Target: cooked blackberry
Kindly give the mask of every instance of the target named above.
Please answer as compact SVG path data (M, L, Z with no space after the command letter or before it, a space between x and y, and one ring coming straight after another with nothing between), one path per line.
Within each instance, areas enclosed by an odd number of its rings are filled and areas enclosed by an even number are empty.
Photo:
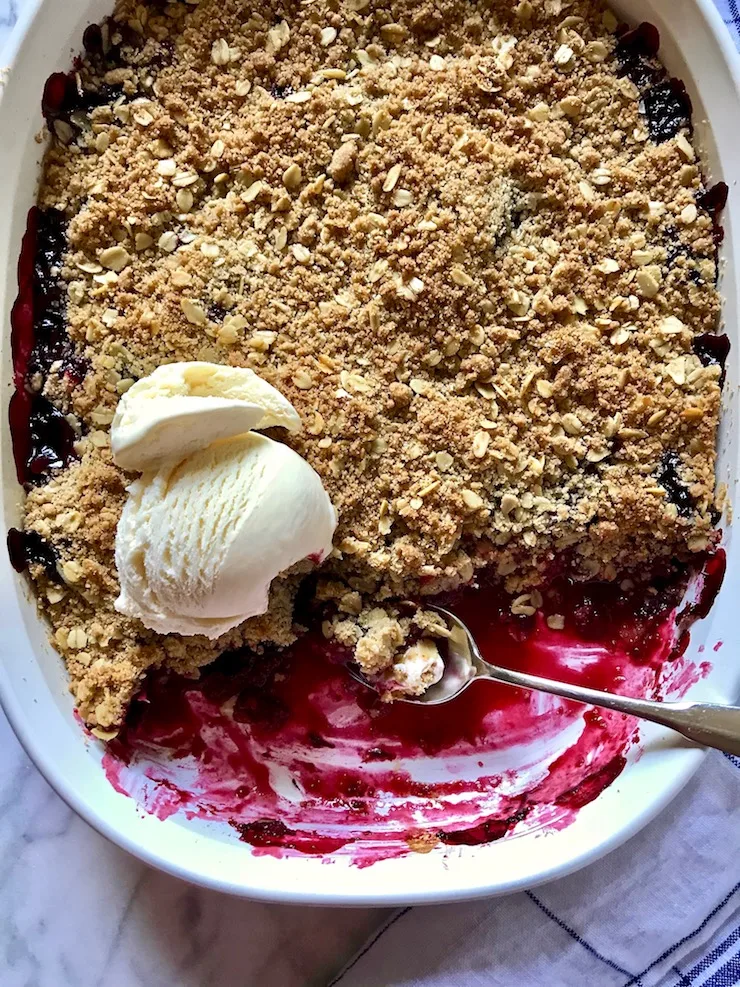
M30 447L26 464L28 483L42 483L48 481L50 473L61 469L76 458L73 445L78 436L63 414L47 400L40 396L35 396L32 402L29 418Z
M656 59L660 42L659 33L653 25L643 22L634 29L621 34L614 53L618 61L620 74L625 75L641 90L656 84L665 78L666 72L664 68Z
M682 130L691 128L691 103L683 83L676 79L669 79L647 88L642 96L650 137L657 143L662 143L676 136Z
M704 366L716 365L722 368L722 373L720 379L720 386L724 385L725 375L725 365L731 346L729 335L718 333L703 333L695 338L692 344L694 352Z

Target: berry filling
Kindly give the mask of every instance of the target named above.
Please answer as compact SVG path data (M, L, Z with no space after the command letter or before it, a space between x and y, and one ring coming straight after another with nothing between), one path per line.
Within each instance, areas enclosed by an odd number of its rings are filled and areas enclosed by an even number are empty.
M51 74L46 83L42 100L42 111L50 129L54 129L54 122L61 120L69 124L73 124L72 115L77 112L87 113L96 107L111 104L124 94L121 87L103 85L97 89L83 89L78 86L75 73L58 73ZM57 135L61 136L56 128Z
M17 474L20 482L36 484L47 481L51 471L61 468L75 458L73 445L78 436L64 414L52 405L41 393L47 375L53 371L61 375L70 390L81 382L86 372L86 361L77 352L67 333L65 312L66 292L60 273L66 242L66 221L60 212L54 210L42 211L35 207L29 213L18 269L19 292L11 314L11 343L16 391L11 399L9 412Z
M674 137L683 129L691 129L691 102L684 85L680 80L672 78L652 86L645 90L642 96L650 138L657 143L662 143Z
M724 229L719 220L719 216L726 204L729 191L726 182L720 181L711 186L696 197L697 205L709 212L712 219L715 244L719 246L724 240Z
M704 366L717 365L723 369L720 379L720 387L724 384L726 374L725 366L731 345L729 337L725 334L715 333L704 333L694 339L693 344L694 352Z
M617 56L622 64L627 64L629 59L648 58L656 58L660 45L660 35L658 29L648 22L642 22L633 29L628 29L626 25L622 25L621 30L618 30L619 42L617 49Z
M627 76L640 90L650 138L658 144L673 138L682 129L691 129L691 101L681 80L666 77L666 71L656 58L660 45L659 31L654 25L644 22L632 30L622 29L616 51L620 74Z
M666 491L669 501L676 506L679 514L684 517L690 517L694 512L695 508L693 499L687 487L680 478L679 471L681 467L681 460L675 452L669 451L663 455L660 468L657 475L658 482L663 486Z
M431 593L434 573L468 584L478 552L491 564L473 586L438 598L468 622L486 655L506 665L622 693L655 696L679 691L676 682L688 621L704 612L704 601L679 614L687 567L671 562L671 551L683 557L689 526L705 531L713 460L695 462L688 426L640 450L627 390L661 394L657 408L666 417L673 392L659 387L686 351L684 336L667 340L654 357L639 346L569 330L582 259L606 240L605 228L647 271L612 270L612 279L590 279L587 307L651 330L650 319L671 313L702 363L724 366L728 337L705 333L718 311L707 216L716 222L728 188L701 189L698 165L688 181L677 160L684 147L654 147L687 128L692 106L682 84L657 62L658 29L647 23L618 31L616 80L600 16L591 26L609 64L592 67L565 43L553 65L542 63L551 37L540 24L497 61L523 82L501 90L480 73L492 50L479 24L457 57L418 46L418 12L408 9L409 46L430 72L393 57L391 113L376 112L391 68L375 64L375 30L371 17L343 57L341 31L329 53L316 32L316 15L290 33L287 50L266 57L261 37L228 52L220 28L235 14L234 0L210 22L184 4L151 0L139 35L112 21L89 26L74 73L54 73L44 89L43 109L54 143L42 177L41 201L58 207L31 212L19 267L19 297L12 313L15 389L10 418L19 478L27 485L26 532L12 529L7 540L13 567L55 580L58 559L94 559L101 566L101 594L82 610L74 590L46 610L53 628L76 626L86 634L88 663L62 634L58 640L81 716L97 737L110 739L148 668L157 667L132 707L106 762L112 782L164 815L177 810L233 823L242 839L264 850L334 851L347 841L396 842L405 853L414 833L456 846L564 821L620 774L636 735L635 721L480 682L444 711L383 702L347 675L345 663L358 659L352 636L373 629L368 615L387 606L388 633L415 648L426 635L392 599ZM250 644L199 672L218 653L189 637L159 648L156 635L121 624L112 560L124 480L95 432L80 446L81 430L107 418L95 413L79 426L67 402L88 372L67 327L100 320L109 332L99 353L93 331L85 352L91 357L83 402L77 391L74 409L108 407L146 367L216 349L213 361L273 370L311 428L295 440L330 489L344 528L336 543L343 553L292 597L278 599L281 620L305 635L279 653L281 624L229 639ZM590 74L608 72L626 99L581 118L606 194L620 195L609 167L616 129L634 166L635 203L651 202L658 189L665 210L630 207L598 220L589 210L575 239L569 207L583 202L573 168L551 170L563 158L559 127L545 127L523 142L509 128L522 100L579 97ZM117 249L130 272L68 293L60 270L90 267L68 250L65 217L74 217L75 243L89 259ZM720 397L715 373L685 373L694 408L707 409L701 436L714 434ZM567 296L535 271L543 295L535 301L528 259L540 256L555 281L572 280ZM674 206L695 192L700 221L669 227ZM516 749L546 743L539 765L545 770L528 779ZM233 339L228 313L254 312L257 334ZM519 604L502 587L504 577L531 562ZM357 76L336 69L362 44L373 61ZM470 758L458 773L429 774L424 759ZM86 189L78 190L81 157L99 179L93 210ZM655 511L632 510L639 490L662 483ZM352 297L352 312L338 318L315 299ZM153 106L143 115L119 109L140 94ZM164 675L170 655L198 679ZM60 473L80 449L89 451L45 489L27 489ZM260 245L259 266L242 265L251 238ZM156 336L137 305L150 293ZM627 297L635 278L655 308ZM74 531L62 520L73 502L83 520ZM317 344L333 355L312 378ZM433 15L422 28L430 42L442 28ZM475 125L457 144L460 111ZM449 205L451 220L419 203ZM286 46L281 25L267 47ZM324 81L306 94L298 78ZM553 210L547 183L562 191ZM627 567L641 577L610 580ZM241 161L261 167L258 182Z
M21 531L12 527L8 532L7 541L8 551L12 567L18 572L23 572L31 565L37 564L43 566L47 577L56 582L60 580L57 570L57 555L53 547L47 542L35 531Z
M122 86L104 83L86 88L80 83L79 60L74 71L53 73L46 82L42 100L42 111L50 130L65 143L69 143L84 124L76 115L87 114L97 107L112 104L124 97L128 98ZM128 64L122 53L123 48L138 50L142 47L142 37L124 23L113 22L111 18L106 18L99 24L95 23L88 26L83 35L83 45L88 59L101 73ZM170 42L160 42L158 58L152 59L152 64L163 64L171 47ZM70 129L66 131L54 125L60 121Z
M439 708L386 703L345 674L347 654L325 640L314 623L307 636L285 652L256 656L235 651L202 670L199 680L155 673L131 708L123 732L109 744L103 763L113 785L162 819L181 809L189 816L230 823L244 842L275 854L345 852L359 865L436 844L472 846L544 826L560 827L615 780L626 765L626 752L635 739L635 721L607 711L593 710L489 682L473 685L455 701ZM691 622L707 613L723 579L724 553L706 557L696 601L678 610L690 578L683 567L668 567L648 583L580 583L561 576L543 590L544 610L535 617L515 618L495 575L483 575L480 583L437 600L467 621L485 657L509 667L624 694L658 696L682 689L696 679L686 675L681 660ZM556 744L524 783L499 773L502 746L548 744L573 726L572 739ZM430 757L442 758L442 768L430 776L425 768ZM280 764L280 784L269 765ZM317 747L332 753L317 759Z
M660 37L657 28L647 22L643 22L632 30L625 30L620 36L615 52L619 65L620 74L626 76L641 90L660 82L665 76L665 69L655 60L660 44Z

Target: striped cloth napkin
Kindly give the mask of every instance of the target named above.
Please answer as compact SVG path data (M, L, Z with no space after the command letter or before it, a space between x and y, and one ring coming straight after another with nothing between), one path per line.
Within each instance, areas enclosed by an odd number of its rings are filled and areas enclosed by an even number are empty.
M331 983L331 987L479 987L731 987L740 983L740 759L712 752L684 791L659 818L621 848L577 874L535 890L481 902L409 908L393 913Z
M737 47L740 48L740 2L737 0L714 0L715 5L722 16L727 27Z
M331 983L330 987L479 987L733 987L740 984L740 759L712 752L690 784L661 817L617 851L579 873L539 889L483 902L400 909L389 917ZM740 49L740 0L714 0L736 44Z

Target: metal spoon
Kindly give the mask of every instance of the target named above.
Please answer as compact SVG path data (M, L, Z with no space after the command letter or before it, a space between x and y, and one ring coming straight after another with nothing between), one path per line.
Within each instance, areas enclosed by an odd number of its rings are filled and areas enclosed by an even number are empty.
M399 697L399 701L422 705L437 705L448 702L459 695L475 680L487 679L518 687L549 693L571 700L628 714L669 727L695 743L740 756L740 707L694 702L665 702L627 697L580 686L572 685L530 674L511 670L489 663L483 658L469 629L456 615L440 607L425 602L425 609L432 609L445 618L449 627L448 654L442 678L419 696ZM349 669L354 678L371 688L375 688L372 682L355 670Z

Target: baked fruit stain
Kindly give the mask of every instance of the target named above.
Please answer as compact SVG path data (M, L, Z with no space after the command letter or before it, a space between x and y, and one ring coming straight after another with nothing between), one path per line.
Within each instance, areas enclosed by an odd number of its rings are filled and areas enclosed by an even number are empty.
M18 269L19 292L11 314L11 343L15 389L9 408L10 425L18 480L25 485L45 482L54 471L62 468L75 458L74 443L78 435L67 417L41 393L47 375L54 369L71 389L81 383L86 373L86 361L76 350L66 330L66 288L60 274L66 243L66 222L62 214L54 210L43 211L35 207L29 213Z
M443 711L389 706L348 678L343 666L350 655L322 639L314 613L309 634L283 654L227 653L196 680L153 674L132 709L125 728L106 754L105 765L113 784L162 817L177 811L208 820L227 821L258 853L351 853L357 863L408 851L411 832L418 846L475 844L567 822L619 776L637 732L632 720L490 684L478 684ZM679 609L688 576L669 565L646 586L573 582L561 569L554 573L537 616L513 617L509 598L483 575L478 586L445 599L470 624L486 653L504 664L613 690L652 695L684 688L698 672L681 663L691 621L705 614L721 580L724 556L719 552L706 561L701 596L683 610ZM67 334L65 284L59 276L66 247L66 217L58 210L30 212L19 268L19 297L13 312L14 393L10 413L18 478L26 486L44 483L73 461L81 425L46 399L44 388L49 373L61 377L70 393L84 378L88 365ZM136 98L102 79L120 62L122 47L141 47L142 38L118 25L114 43L109 22L88 27L83 40L93 70L84 86L75 72L52 74L43 93L43 111L50 130L73 158L90 110ZM681 81L670 78L657 60L660 39L656 27L646 23L620 32L616 51L620 71L637 86L643 122L652 141L662 144L691 126L691 103ZM57 549L35 533L11 530L7 541L14 568L38 567L56 581ZM679 453L669 448L653 472L682 519L696 514ZM687 266L694 285L711 280L698 267L685 231L662 229L668 267ZM520 201L509 203L493 249L505 250L514 233L525 238L534 217ZM730 342L726 336L703 333L693 339L694 352L704 366L724 366ZM718 218L727 196L726 184L696 191L696 206L712 218L715 243L723 236ZM278 84L271 73L259 77L273 100L271 114L291 109L293 86ZM400 421L416 399L395 381L389 394ZM471 381L486 389L490 367L477 355L467 358ZM488 108L501 91L481 75L473 98ZM162 42L147 67L155 69L173 59L174 44ZM204 310L212 326L223 326L228 310L215 300ZM531 762L504 769L516 747L532 748ZM433 312L430 276L416 313ZM350 236L344 221L331 228L331 240ZM393 295L388 311L400 311L406 302ZM353 162L346 180L362 179ZM418 230L404 251L423 241ZM412 193L399 186L400 201Z
M154 674L133 706L121 735L108 744L103 765L112 784L162 819L179 810L189 817L226 822L259 853L344 854L359 866L410 851L408 833L450 846L484 843L544 827L561 828L616 779L638 734L635 719L490 682L474 684L456 700L438 708L386 702L348 676L343 664L351 657L313 630L285 653L259 656L232 652L205 669L198 680ZM439 600L469 624L484 655L508 667L609 691L660 698L669 691L685 689L707 670L685 665L681 657L692 621L707 613L725 573L723 551L707 557L688 605L681 605L690 576L673 566L647 584L579 583L562 576L552 581L537 617L512 617L506 597L491 579ZM563 629L553 631L546 618L560 614ZM519 751L520 765L506 752Z

